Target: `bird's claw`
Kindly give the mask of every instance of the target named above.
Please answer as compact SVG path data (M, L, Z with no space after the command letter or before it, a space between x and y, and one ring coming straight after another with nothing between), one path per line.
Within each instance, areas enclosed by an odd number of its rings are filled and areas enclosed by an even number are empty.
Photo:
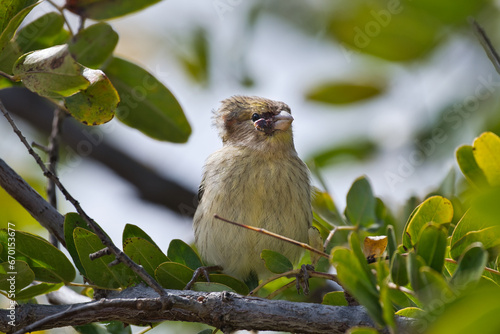
M199 267L195 270L191 279L187 284L184 289L185 290L190 290L199 277L203 276L205 277L207 282L210 282L209 273L209 271L221 271L223 268L220 266L201 266L203 267Z
M308 265L304 264L301 267L300 271L296 276L296 286L298 294L300 294L301 287L304 294L304 295L308 295L309 291L309 277L310 279L309 271L314 271L314 266L309 264Z

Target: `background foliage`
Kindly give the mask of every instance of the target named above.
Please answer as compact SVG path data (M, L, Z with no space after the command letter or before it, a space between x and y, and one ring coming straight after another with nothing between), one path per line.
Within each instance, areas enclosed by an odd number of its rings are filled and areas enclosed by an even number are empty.
M329 53L332 59L311 75L294 70L295 90L302 104L313 110L306 126L326 125L304 155L320 189L314 202L315 224L324 240L332 230L337 229L326 250L332 256L330 262L322 259L315 269L326 272L333 264L343 287L366 308L377 324L394 328L394 314L417 318L417 331L435 333L497 332L500 327L497 317L500 278L498 274L500 157L498 98L498 79L472 32L467 18L473 17L485 27L495 45L498 10L493 1L362 1L244 2L211 1L212 21L226 22L237 14L241 33L226 45L214 37L213 28L205 22L190 23L190 29L173 31L166 37L168 53L183 74L192 94L266 92L266 79L276 86L275 78L263 76L251 51L266 47L266 57L287 59L276 40L272 49L258 37L262 30L274 29L268 22L277 19L288 34L303 44L302 58L294 64L308 70L308 54ZM156 140L184 144L191 134L191 126L178 99L167 87L177 82L156 78L154 73L114 52L120 37L108 20L133 13L157 2L123 1L119 6L107 1L68 1L61 16L60 8L26 21L25 17L40 4L32 0L1 1L0 70L6 74L0 83L0 87L23 86L66 110L73 118L88 126L117 121ZM15 220L18 231L16 266L23 277L16 296L25 302L76 280L78 272L99 288L118 289L137 283L140 279L123 264L109 268L110 256L91 262L87 256L103 247L100 241L73 212L66 215L65 230L69 258L38 236L43 233L22 216L23 210L10 208L11 200L1 201L0 224ZM138 226L129 224L123 228L122 249L165 287L182 289L202 261L184 240L172 240L166 250ZM197 281L193 289L217 291L222 288L246 294L247 286L229 276L212 274L212 284ZM364 237L387 235L387 260L377 254L375 263L368 264ZM409 199L403 188L409 179L430 178L431 190ZM326 282L313 279L310 290L319 292L324 303L346 306L347 302L337 291L323 296ZM278 274L290 269L290 263L276 254L262 254L270 270ZM330 194L332 176L358 174L347 180L346 196ZM431 82L427 101L421 102L414 89L418 75ZM384 184L394 198L382 201L370 183ZM265 296L291 281L282 277L259 292ZM278 294L278 298L308 300L291 289ZM88 18L80 28L66 21L75 14ZM1 259L6 262L6 231L1 233ZM461 63L449 64L460 59L475 66L459 71ZM0 276L0 289L6 290L6 276ZM159 30L148 38L160 38ZM42 178L33 181L41 189ZM368 179L362 175L375 168ZM380 119L364 110L383 115ZM308 253L302 262L310 261ZM32 280L41 284L29 286ZM81 293L92 294L87 288Z

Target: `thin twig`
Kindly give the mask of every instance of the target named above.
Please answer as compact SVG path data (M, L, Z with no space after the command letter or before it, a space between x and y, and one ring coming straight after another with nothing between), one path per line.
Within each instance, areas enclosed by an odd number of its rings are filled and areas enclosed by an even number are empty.
M19 81L19 78L16 76L9 75L9 74L2 71L0 71L0 76L4 77L8 79L13 82L15 82Z
M475 19L472 18L469 20L475 34L493 65L498 73L500 74L500 58L498 54L492 44L488 36L484 30Z
M295 279L290 282L286 284L280 288L274 291L267 296L266 295L266 299L272 299L282 292L286 290L291 287L296 285L296 279Z
M398 290L405 293L410 295L415 296L415 292L406 288L402 286L396 285L396 284L392 282L388 282L388 286L389 288L394 290Z
M124 253L117 247L102 229L83 209L77 200L70 194L57 177L49 170L47 168L38 154L33 149L16 125L1 101L0 102L0 108L3 114L28 151L34 158L37 163L42 170L45 176L53 180L55 184L63 194L68 201L73 205L80 216L102 241L103 245L109 248L117 260L129 267L138 275L161 296L167 295L166 291L161 287L159 283L154 280L143 268L134 262Z
M500 276L500 272L496 270L485 266L484 269L484 270L494 274ZM457 264L458 264L458 262L450 258L445 258L445 261L450 263Z
M68 29L71 36L72 36L73 38L74 34L70 25L69 22L64 14L64 7L61 7L56 4L51 0L47 0L50 4L58 10L62 17Z
M257 228L252 226L246 225L231 221L227 219L221 217L216 214L214 217L215 218L228 223L241 227L257 232L270 236L275 238L298 246L320 255L328 259L331 257L328 254L316 249L305 243L299 242L293 239L289 238L283 236L269 231L262 228Z
M62 124L66 114L57 107L54 111L54 116L52 124L52 130L49 139L48 151L49 161L49 165L48 169L57 177L57 166L59 158L60 136L62 128ZM53 180L49 178L46 191L48 196L49 202L56 210L57 208L57 197L56 186ZM56 247L58 247L58 241L51 233L50 238L50 242Z
M356 230L359 228L356 226L333 226L335 227L331 230L324 243L323 248L324 249L326 250L328 245L336 232L340 230Z

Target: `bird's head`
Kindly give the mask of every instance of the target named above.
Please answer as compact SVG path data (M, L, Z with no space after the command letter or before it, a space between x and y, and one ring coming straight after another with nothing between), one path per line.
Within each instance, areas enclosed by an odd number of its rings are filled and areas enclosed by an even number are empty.
M234 96L223 101L221 106L214 114L215 122L219 130L220 136L225 144L233 144L245 146L255 147L264 145L268 146L276 144L293 144L291 125L293 119L290 109L287 104L281 102L259 97L239 96Z

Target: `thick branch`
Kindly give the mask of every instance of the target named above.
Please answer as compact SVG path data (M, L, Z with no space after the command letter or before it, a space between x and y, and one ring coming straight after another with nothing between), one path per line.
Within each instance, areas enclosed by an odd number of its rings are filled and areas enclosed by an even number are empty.
M4 322L0 322L0 330L9 333L24 333L28 331L40 330L73 325L81 325L93 322L117 320L127 323L143 325L164 320L186 321L204 323L221 329L225 332L242 329L267 330L274 330L298 333L342 333L354 326L374 326L365 309L359 306L351 307L330 306L310 303L300 303L277 300L268 300L252 297L244 297L233 293L223 292L212 293L188 291L168 290L166 297L159 297L151 288L140 285L124 291L114 298L71 305L40 305L24 304L16 308L15 328ZM411 320L404 318L397 318L399 333L409 332ZM0 318L5 320L10 310L0 310ZM173 305L169 310L162 307L166 304Z
M60 147L66 156L66 160L59 163L63 167L72 168L83 159L89 157L99 162L109 168L116 174L135 187L142 198L148 201L165 206L174 212L185 215L193 216L197 203L197 197L195 193L174 181L163 176L156 172L150 167L143 164L130 155L107 142L103 133L96 127L84 126L73 119L69 118L64 121L61 137L65 144ZM43 98L23 88L14 87L0 90L0 98L8 110L22 118L36 128L50 134L54 107Z
M22 178L1 159L0 160L0 186L5 189L7 193L15 199L19 203L45 228L61 242L61 244L65 246L64 234L63 228L64 224L64 217L42 197Z

